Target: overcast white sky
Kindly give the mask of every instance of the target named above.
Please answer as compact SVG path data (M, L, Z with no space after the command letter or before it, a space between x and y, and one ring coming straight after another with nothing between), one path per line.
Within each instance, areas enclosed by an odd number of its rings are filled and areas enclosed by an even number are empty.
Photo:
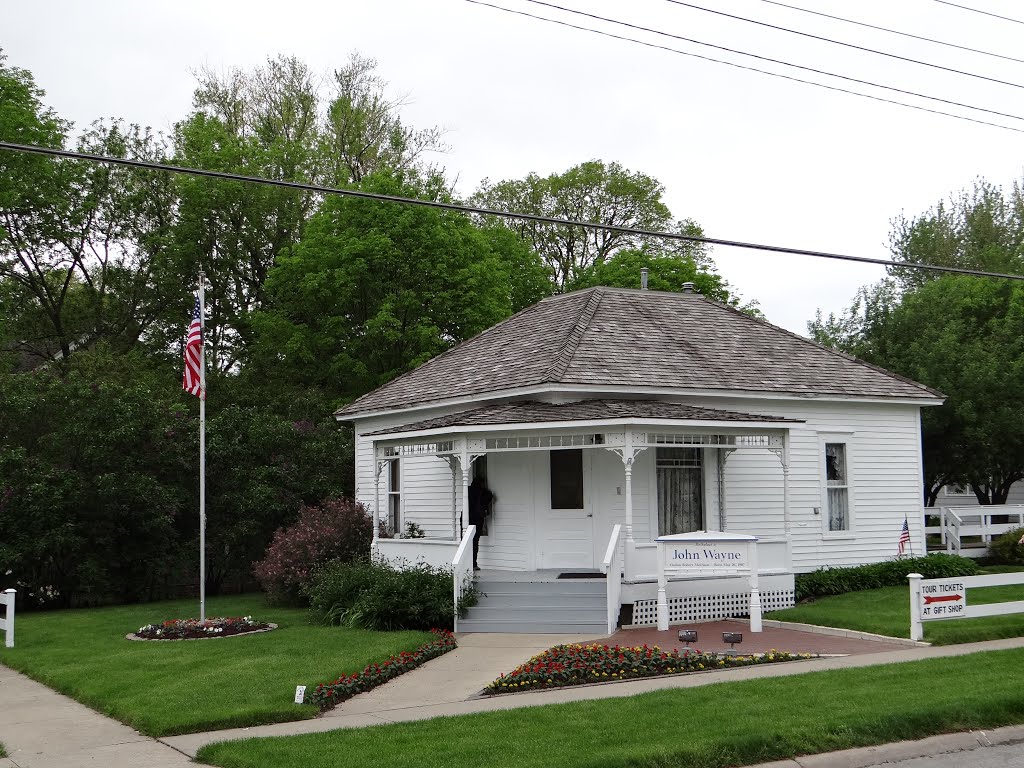
M833 92L521 17L457 0L369 0L365 2L211 2L139 3L128 0L4 2L3 6L0 43L12 64L32 71L54 109L81 127L100 116L118 116L165 131L190 110L195 67L252 67L279 53L297 55L321 73L343 64L353 49L376 58L394 93L412 97L403 114L412 126L445 126L452 151L439 159L465 195L484 177L496 180L562 171L589 158L617 162L660 179L673 215L698 220L708 236L886 258L892 217L917 214L981 177L1007 187L1024 174L1024 135ZM1024 117L1024 89L938 71L727 19L662 0L551 0L560 5L683 36ZM837 312L848 304L857 287L881 278L883 268L718 247L713 254L721 272L745 299L758 299L769 320L802 334L817 308ZM1024 27L929 0L785 0L790 4L1024 59ZM1024 85L1024 64L939 47L812 16L758 0L691 0L695 4ZM923 101L747 59L685 42L578 17L520 0L487 0L500 5L673 47L919 104ZM957 0L962 4L1024 20L1024 6L1011 0ZM997 118L957 107L933 106L1024 129L1024 120Z

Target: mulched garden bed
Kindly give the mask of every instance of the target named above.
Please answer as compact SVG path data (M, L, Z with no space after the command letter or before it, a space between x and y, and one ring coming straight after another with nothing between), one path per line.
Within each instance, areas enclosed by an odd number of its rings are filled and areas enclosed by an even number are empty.
M640 678L809 659L811 654L796 654L772 650L765 654L736 656L725 656L714 653L703 653L695 649L664 651L656 646L621 647L596 644L582 645L557 645L532 658L508 674L504 674L485 688L483 693L492 695Z
M151 624L141 627L138 631L128 634L127 638L133 640L160 641L220 638L269 631L277 628L275 624L257 621L250 616L243 617L222 617L210 618L203 621L196 619L178 619L168 620L158 624Z
M363 671L347 675L343 675L334 681L317 685L311 696L311 702L323 711L330 709L359 693L368 691L390 680L456 648L457 644L451 631L435 628L430 631L436 636L434 640L421 646L412 652L404 652L392 656L386 661L368 665Z

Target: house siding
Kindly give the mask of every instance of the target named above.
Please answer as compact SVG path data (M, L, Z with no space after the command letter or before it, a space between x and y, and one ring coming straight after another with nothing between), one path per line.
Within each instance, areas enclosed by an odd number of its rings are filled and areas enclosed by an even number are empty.
M687 398L689 404L804 421L790 429L790 536L793 570L801 573L822 567L876 562L894 557L904 517L909 523L913 551L923 552L923 516L920 457L919 406L900 404L745 398ZM537 567L538 537L546 535L544 523L550 513L546 451L488 454L488 481L497 498L488 536L481 540L482 567L529 571ZM724 464L725 529L775 539L785 537L783 475L779 457L769 450L734 450ZM415 521L431 537L448 538L451 534L451 472L446 462L435 457L402 458L402 522ZM598 567L613 524L625 522L625 479L620 457L601 448L587 448L590 458L588 509L593 515L594 565ZM827 439L846 441L851 485L852 528L847 535L826 532L827 500L824 495L823 442ZM634 539L639 542L651 541L657 531L654 450L640 452L633 469ZM374 474L369 433L413 420L377 417L356 422L356 496L372 510L374 501ZM709 528L718 528L716 450L705 451L706 520ZM461 410L454 408L415 414L416 420ZM461 477L455 507L461 515ZM383 505L387 477L382 477L381 496Z

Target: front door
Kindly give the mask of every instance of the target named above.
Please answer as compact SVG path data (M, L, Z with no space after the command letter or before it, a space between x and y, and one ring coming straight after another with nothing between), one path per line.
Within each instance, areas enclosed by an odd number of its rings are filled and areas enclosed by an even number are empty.
M587 491L590 472L590 453L580 449L550 450L548 458L549 478L547 499L547 517L542 540L538 542L539 558L539 567L543 569L578 569L589 570L594 568L594 518Z
M702 455L701 450L696 448L657 448L656 453L657 491L658 497L658 535L664 535L705 530Z

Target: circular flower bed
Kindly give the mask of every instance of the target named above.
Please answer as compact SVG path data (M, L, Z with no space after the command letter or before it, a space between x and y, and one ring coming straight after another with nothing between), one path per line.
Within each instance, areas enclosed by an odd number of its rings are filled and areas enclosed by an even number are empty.
M511 672L490 683L483 691L488 694L498 694L646 677L798 660L811 658L811 654L795 654L772 650L764 654L745 656L721 656L715 653L706 654L694 649L663 651L656 646L623 647L594 644L584 645L575 644L556 646L534 657Z
M276 625L257 621L250 616L243 617L222 617L210 618L203 621L196 619L178 619L168 620L158 624L150 624L129 635L129 638L147 640L169 640L200 639L231 636L275 629Z

